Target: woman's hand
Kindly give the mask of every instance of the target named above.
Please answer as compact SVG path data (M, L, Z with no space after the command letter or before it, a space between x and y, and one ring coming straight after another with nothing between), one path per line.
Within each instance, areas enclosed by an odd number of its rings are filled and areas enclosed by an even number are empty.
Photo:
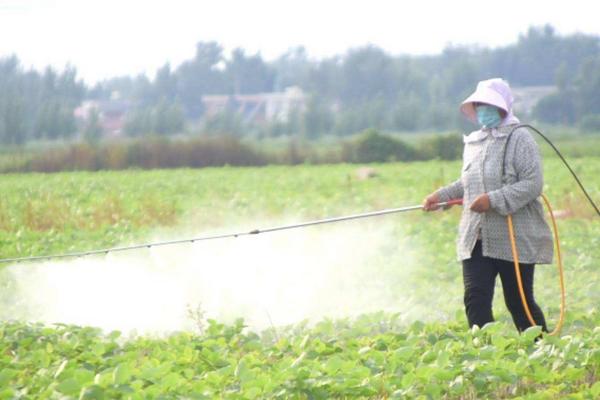
M423 204L423 210L426 211L433 211L438 209L440 207L436 205L439 203L439 195L435 192L429 195L424 199Z
M490 202L489 197L487 193L485 193L480 195L472 202L469 209L475 212L482 213L488 211L490 208Z

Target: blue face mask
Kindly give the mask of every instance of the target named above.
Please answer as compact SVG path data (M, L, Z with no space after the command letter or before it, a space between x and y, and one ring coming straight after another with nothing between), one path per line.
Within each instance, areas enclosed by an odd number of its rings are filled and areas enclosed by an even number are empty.
M489 105L482 104L484 105L478 105L476 108L477 119L480 125L484 128L494 128L498 126L501 122L502 118L499 111L496 107Z

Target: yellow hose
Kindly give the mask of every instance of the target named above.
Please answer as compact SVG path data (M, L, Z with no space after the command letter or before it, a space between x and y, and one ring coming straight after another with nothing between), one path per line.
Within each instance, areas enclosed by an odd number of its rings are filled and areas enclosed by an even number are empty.
M561 302L559 319L555 328L549 335L555 335L559 333L563 325L566 308L566 299L563 268L562 257L560 249L559 235L554 215L550 204L546 196L542 194L544 202L549 211L551 217L553 228L556 249L561 295ZM527 303L522 283L514 230L512 220L512 216L508 214L507 218L509 234L517 281L519 291L523 306L528 319L532 326L536 326L537 325L532 316L531 312Z

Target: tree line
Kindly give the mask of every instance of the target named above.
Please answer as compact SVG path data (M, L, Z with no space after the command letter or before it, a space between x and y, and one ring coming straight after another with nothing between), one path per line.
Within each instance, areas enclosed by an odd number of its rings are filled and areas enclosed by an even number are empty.
M600 130L600 36L582 34L558 35L551 26L531 27L512 44L494 49L471 46L449 46L439 54L426 56L392 55L373 45L352 49L343 54L319 60L311 59L303 47L295 48L273 61L268 62L259 54L249 54L241 48L225 55L223 47L215 42L198 42L194 57L173 68L168 62L151 78L145 75L116 77L90 87L78 78L74 66L58 73L50 67L42 72L22 69L16 56L0 59L0 139L1 143L18 144L29 140L71 138L77 131L95 133L94 127L76 127L72 111L83 99L108 100L116 91L133 105L125 130L135 136L151 133L167 135L184 131L187 125L207 132L240 135L251 133L270 136L299 135L310 138L326 134L344 136L370 128L382 131L463 130L471 128L457 112L458 103L473 90L477 81L498 76L507 79L514 86L555 86L557 91L541 100L528 118L544 122L579 126L589 130ZM219 94L246 94L281 91L290 86L299 86L310 96L304 111L291 114L287 121L264 124L249 124L230 111L206 119L201 96Z
M75 134L76 128L73 111L87 94L87 89L82 81L77 79L75 67L67 67L60 73L49 67L40 73L34 70L24 71L16 56L0 59L0 141L4 144L21 144L29 140L69 138Z

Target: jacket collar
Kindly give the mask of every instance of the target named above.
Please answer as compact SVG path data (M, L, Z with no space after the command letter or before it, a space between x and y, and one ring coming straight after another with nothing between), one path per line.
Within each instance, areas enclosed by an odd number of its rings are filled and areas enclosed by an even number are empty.
M490 135L494 138L502 138L508 136L509 134L514 128L517 124L512 124L508 125L504 125L497 128L487 128L474 131L467 135L463 135L463 143L472 143L484 140Z

